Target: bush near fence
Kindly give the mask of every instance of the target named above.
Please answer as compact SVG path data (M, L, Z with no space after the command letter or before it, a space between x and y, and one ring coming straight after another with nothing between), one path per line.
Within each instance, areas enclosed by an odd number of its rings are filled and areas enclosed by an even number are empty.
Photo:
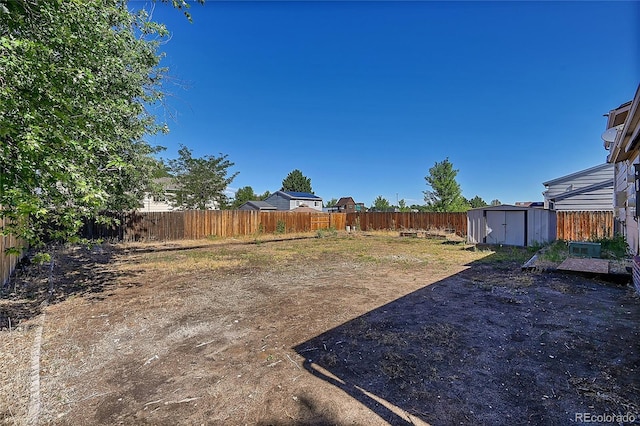
M556 238L559 240L572 241L587 241L610 238L614 237L614 215L612 211L560 211L556 212L557 226Z
M314 231L320 229L345 229L345 213L332 213L290 212L285 211L267 212L236 210L193 210L189 211L130 213L113 214L110 216L118 222L111 225L92 223L84 225L82 236L86 238L116 241L159 241L206 238L210 236L225 237L252 235L259 233L275 233L280 228L289 233Z
M356 213L347 213L346 221L346 225L358 229L365 231L376 230L420 230L439 229L448 230L461 236L467 235L467 212L451 213L423 212L358 212Z

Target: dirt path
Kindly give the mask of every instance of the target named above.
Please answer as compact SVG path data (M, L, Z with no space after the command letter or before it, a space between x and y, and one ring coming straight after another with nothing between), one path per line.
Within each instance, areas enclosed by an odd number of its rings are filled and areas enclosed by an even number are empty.
M47 308L40 357L40 422L60 424L340 424L569 424L578 413L640 414L640 338L640 301L628 286L618 286L578 277L521 272L517 253L480 252L442 241L406 240L384 235L240 244L218 243L188 250L181 246L107 247L100 251L73 250L56 279L58 302ZM9 413L8 399L0 399L0 415L6 424L22 424L28 411L19 407L24 390ZM35 336L26 313L20 332L27 342Z

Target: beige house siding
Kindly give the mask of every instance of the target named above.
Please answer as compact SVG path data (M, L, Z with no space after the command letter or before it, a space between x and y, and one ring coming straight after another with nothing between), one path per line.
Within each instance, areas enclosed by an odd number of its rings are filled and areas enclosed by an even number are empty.
M610 111L607 125L607 129L603 135L605 149L609 151L607 162L614 164L614 213L617 224L617 230L626 237L631 253L639 254L640 242L640 229L636 215L636 198L635 164L639 164L640 148L640 85L639 85L633 100L624 104ZM615 127L618 130L613 132L616 140L612 140L611 135L605 138L605 134Z

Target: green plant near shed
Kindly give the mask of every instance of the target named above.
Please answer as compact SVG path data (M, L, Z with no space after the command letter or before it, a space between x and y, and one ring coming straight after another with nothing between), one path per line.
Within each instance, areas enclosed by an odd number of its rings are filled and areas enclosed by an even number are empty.
M622 259L630 257L629 247L625 237L622 235L617 235L612 238L605 238L595 239L592 241L601 244L601 257L605 259Z

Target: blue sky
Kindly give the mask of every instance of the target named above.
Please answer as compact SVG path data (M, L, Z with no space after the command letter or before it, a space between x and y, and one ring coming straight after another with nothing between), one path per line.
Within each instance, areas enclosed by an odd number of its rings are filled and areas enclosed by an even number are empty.
M192 24L178 11L157 3L152 19L165 23L173 36L160 49L167 54L162 64L169 68L167 108L158 118L168 120L170 134L150 138L151 143L167 147L162 158L176 158L180 143L189 147L195 156L226 154L234 165L229 172L240 172L230 187L251 186L256 193L278 190L287 174L297 168L310 179L314 192L326 200L348 196L369 206L379 194L394 204L401 198L409 204L424 204L425 178L434 164L448 158L459 171L457 178L465 197L481 196L487 203L496 198L505 203L542 200L543 182L603 163L607 155L600 137L606 126L605 113L632 98L640 80L640 2L373 2L353 1L226 2L210 1L191 6Z

